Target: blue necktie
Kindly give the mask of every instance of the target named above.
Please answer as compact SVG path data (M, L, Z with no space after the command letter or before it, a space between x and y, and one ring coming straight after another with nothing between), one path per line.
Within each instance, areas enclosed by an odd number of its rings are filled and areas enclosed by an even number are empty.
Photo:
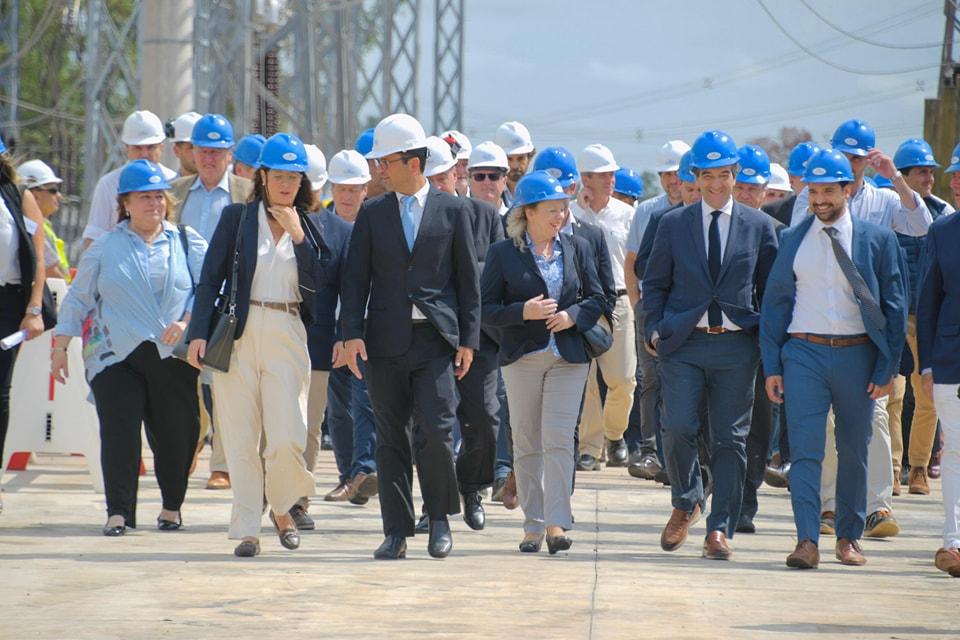
M886 319L880 306L857 268L841 244L839 237L839 230L831 226L822 229L830 238L835 257L842 272L850 284L855 297L860 304L864 313L877 328L884 332L886 326Z
M715 285L719 277L721 266L721 246L719 228L719 221L720 211L713 211L711 214L712 218L708 231L708 265L711 278ZM719 327L723 325L721 308L715 300L708 308L708 325L711 327Z
M412 209L415 196L406 196L401 198L401 220L407 245L410 252L412 252L416 237L415 226Z

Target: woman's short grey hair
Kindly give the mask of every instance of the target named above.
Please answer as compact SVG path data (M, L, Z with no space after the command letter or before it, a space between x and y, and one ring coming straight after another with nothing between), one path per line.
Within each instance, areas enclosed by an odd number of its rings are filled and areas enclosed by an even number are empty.
M522 252L526 250L526 245L527 217L526 212L529 206L520 206L513 209L507 212L506 234L508 238L512 239L515 245Z

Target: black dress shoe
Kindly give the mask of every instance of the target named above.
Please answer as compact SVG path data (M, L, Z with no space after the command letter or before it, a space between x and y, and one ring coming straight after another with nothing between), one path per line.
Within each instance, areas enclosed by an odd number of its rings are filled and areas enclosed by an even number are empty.
M629 457L629 452L625 440L622 438L616 441L607 441L607 467L622 467L627 465Z
M482 530L485 525L485 513L481 501L481 495L477 492L471 492L464 495L464 512L463 516L464 520L469 527L474 530Z
M428 553L435 558L443 558L447 557L452 549L452 537L448 520L431 520L429 524L429 530Z
M182 528L182 516L180 516L178 521L173 521L157 517L157 526L158 530L163 531L173 531L178 530Z
M282 546L287 549L292 550L298 549L300 545L300 537L296 528L287 528L281 530L272 511L270 513L270 519L274 526L277 532L279 540Z
M428 514L423 512L415 527L415 533L419 534L428 533L429 531L429 518Z
M382 543L374 553L374 559L385 559L392 560L405 558L407 549L406 541L404 537L395 535L387 535Z
M234 555L238 557L254 557L260 553L260 547L259 542L247 541L241 541L234 550Z
M750 534L756 533L756 528L752 518L746 515L741 515L735 530L737 533Z
M547 535L546 539L548 550L550 555L554 555L559 551L564 551L570 549L572 545L572 540L568 537L563 535L554 537Z
M601 468L601 463L593 456L589 454L581 454L577 463L577 469L581 471L599 471Z
M104 526L103 531L103 535L109 537L117 537L125 535L126 529L126 525L110 526Z
M299 504L295 504L288 512L293 519L298 530L315 530L315 522L307 513L305 509Z
M669 477L665 469L662 469L656 473L654 477L655 482L659 483L665 486L670 486L670 482Z

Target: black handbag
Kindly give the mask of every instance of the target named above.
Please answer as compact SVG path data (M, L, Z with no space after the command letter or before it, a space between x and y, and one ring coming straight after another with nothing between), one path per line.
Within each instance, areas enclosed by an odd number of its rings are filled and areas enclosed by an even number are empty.
M234 253L229 288L226 296L222 296L214 312L210 332L202 362L203 366L225 373L229 371L230 363L237 329L236 305L237 285L240 255L240 239L248 207L244 207L239 220L234 246Z
M604 326L600 324L598 318L597 322L589 328L580 332L587 355L592 359L596 359L608 351L613 346L613 339L611 334ZM579 281L578 302L582 301L583 297L583 278L579 263L575 254L574 261L576 268Z

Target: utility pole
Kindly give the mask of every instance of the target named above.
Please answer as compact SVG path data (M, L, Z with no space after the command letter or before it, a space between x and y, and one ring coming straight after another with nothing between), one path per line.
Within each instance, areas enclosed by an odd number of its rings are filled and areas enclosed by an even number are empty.
M954 0L944 0L945 25L937 97L925 100L924 129L924 137L932 146L935 156L943 164L948 164L953 150L960 138L960 70L960 66L954 54L955 37L959 26L957 20L957 8ZM953 197L948 185L949 179L942 173L938 177L934 191L940 197L952 203Z

